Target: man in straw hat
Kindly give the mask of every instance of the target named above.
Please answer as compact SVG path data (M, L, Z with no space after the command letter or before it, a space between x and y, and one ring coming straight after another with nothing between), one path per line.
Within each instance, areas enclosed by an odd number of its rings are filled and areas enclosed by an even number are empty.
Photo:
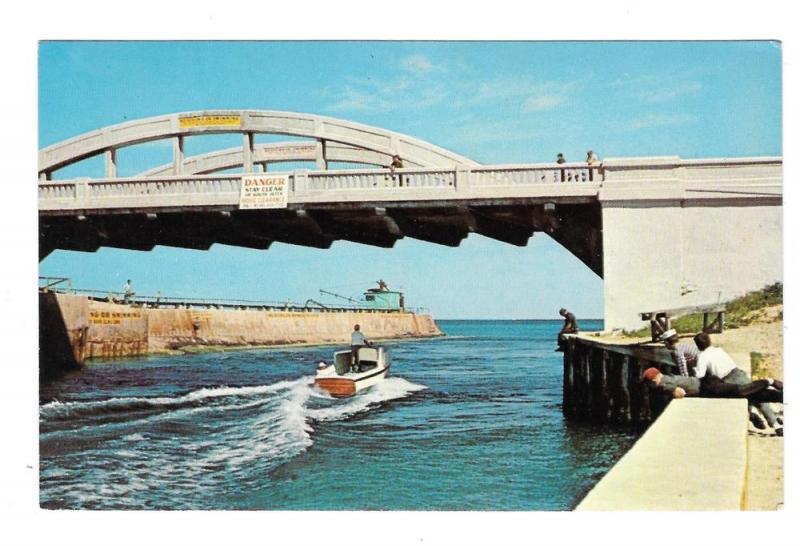
M697 347L693 344L681 342L676 330L674 329L669 329L662 334L659 339L662 341L670 352L674 363L678 366L679 371L681 376L689 376L689 370L695 367L699 353Z

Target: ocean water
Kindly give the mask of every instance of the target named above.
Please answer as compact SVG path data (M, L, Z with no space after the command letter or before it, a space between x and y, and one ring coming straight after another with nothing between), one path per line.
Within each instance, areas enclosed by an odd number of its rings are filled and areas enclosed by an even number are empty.
M334 347L255 350L97 362L40 386L40 503L43 508L67 509L414 510L570 510L637 439L634 431L570 423L561 414L562 355L553 351L560 321L439 321L446 338L386 343L392 359L391 377L349 399L334 399L312 387L315 364L321 359L330 359ZM601 328L601 322L582 321L583 329Z

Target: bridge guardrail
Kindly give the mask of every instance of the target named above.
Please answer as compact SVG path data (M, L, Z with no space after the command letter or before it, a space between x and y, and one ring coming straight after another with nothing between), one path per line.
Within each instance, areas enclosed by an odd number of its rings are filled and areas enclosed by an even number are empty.
M290 173L289 201L307 192L333 192L357 189L391 189L404 194L408 190L431 188L459 193L471 187L516 187L530 185L561 183L577 183L597 181L603 176L601 165L566 164L562 165L537 164L533 165L507 165L486 167L422 168L397 169L394 173L384 169L321 171L294 171ZM105 209L110 208L238 205L242 174L200 175L118 178L108 179L39 180L39 210Z

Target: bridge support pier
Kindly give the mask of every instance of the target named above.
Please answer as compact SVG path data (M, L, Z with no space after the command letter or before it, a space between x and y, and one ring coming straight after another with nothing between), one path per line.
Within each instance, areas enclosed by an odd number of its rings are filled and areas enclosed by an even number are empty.
M702 189L696 181L682 177L680 169L640 171L625 170L615 171L613 162L607 162L605 182L599 196L602 205L605 329L638 329L644 326L638 313L651 309L706 305L723 302L782 280L782 199L780 195L770 194L743 199L740 194L745 188L727 192L719 181L714 191Z

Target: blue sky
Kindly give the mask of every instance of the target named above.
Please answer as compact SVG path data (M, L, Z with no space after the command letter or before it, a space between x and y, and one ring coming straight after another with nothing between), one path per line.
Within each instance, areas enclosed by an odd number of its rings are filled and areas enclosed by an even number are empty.
M290 110L339 117L412 135L484 163L550 162L561 151L571 160L582 160L589 148L606 157L677 155L685 158L781 155L781 46L776 42L722 42L41 42L39 50L39 147L43 147L90 130L150 115L214 108ZM129 277L139 293L302 301L318 297L320 287L352 296L381 278L406 292L409 305L428 307L439 318L557 318L557 308L567 306L580 317L602 317L602 280L545 234L534 235L527 247L518 248L473 234L456 249L405 238L388 250L340 241L326 251L276 243L267 252L216 245L207 252L159 247L148 253L104 248L95 253L56 251L40 264L40 274L72 277L75 286L118 290ZM120 152L120 175L130 175L170 159L170 143ZM92 159L58 173L57 177L102 176L102 161ZM240 139L187 142L187 154L196 153L213 144L240 145Z

